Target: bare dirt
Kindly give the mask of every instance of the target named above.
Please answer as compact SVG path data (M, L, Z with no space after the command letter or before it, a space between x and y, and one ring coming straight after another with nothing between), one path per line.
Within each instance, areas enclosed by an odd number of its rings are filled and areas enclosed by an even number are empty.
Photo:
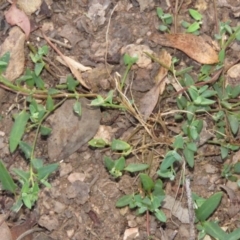
M219 150L212 145L204 144L201 148L195 162L194 170L187 167L178 172L175 182L164 181L164 189L168 197L163 210L168 218L166 223L159 222L150 214L148 220L146 214L138 216L127 207L120 209L115 207L116 201L124 194L129 194L139 189L138 175L125 174L117 180L113 179L105 168L103 161L103 155L112 156L110 149L96 149L89 147L87 143L95 134L101 124L111 137L126 139L138 128L137 134L128 142L134 145L136 151L127 158L127 162L148 162L150 158L152 163L149 175L156 179L156 172L173 138L180 130L180 126L172 116L163 117L156 123L148 121L155 136L154 142L146 132L130 114L118 110L98 108L94 115L85 115L83 121L78 127L89 133L82 139L83 132L79 133L69 115L69 123L57 123L56 118L48 120L48 124L55 125L55 131L59 133L57 139L51 138L54 143L49 143L49 139L38 138L36 155L44 159L46 163L59 162L59 170L50 177L51 189L43 188L36 205L31 211L23 208L18 214L11 214L8 220L9 225L22 224L19 231L23 232L29 228L37 231L23 239L46 240L75 240L160 239L189 239L189 219L183 220L188 217L186 191L180 184L182 174L188 175L191 179L191 190L200 196L205 198L218 191L221 184L226 184L239 195L239 189L233 184L221 178L221 171L223 164ZM55 0L46 2L52 7L50 13L43 12L38 15L34 13L29 17L46 31L46 35L62 43L62 45L55 43L64 55L72 57L84 65L93 68L93 71L82 73L83 78L91 85L91 92L104 95L115 86L113 77L114 73L123 74L126 67L123 62L123 48L130 44L143 45L158 55L163 46L153 42L148 37L153 33L158 33L159 20L156 14L156 8L161 7L167 12L173 13L175 6L175 1L140 0L123 0L119 1L109 0ZM14 154L10 154L8 148L8 138L13 122L11 116L23 107L23 97L5 90L1 98L0 145L0 157L10 170L14 167L26 169L27 163L23 158L22 154L18 149ZM127 79L128 90L127 95L132 96L137 105L144 95L154 84L154 78L158 70L159 65L150 61L150 65L144 61L141 66L134 65ZM198 9L203 15L203 25L200 32L212 38L216 28L213 1L198 1L184 1L179 12L177 26L177 32L183 31L180 24L181 19L189 20L188 9L193 8ZM227 226L231 230L239 227L239 203L235 204L236 214L228 213L232 206L225 193L220 206L212 218L219 220L221 226ZM60 82L60 77L70 73L68 68L60 64L56 59L57 53L51 49L46 61L55 65L59 71L54 75L50 75L45 69L42 77L50 88ZM239 1L228 1L230 7L217 7L218 15L218 21L231 21L233 26L238 25L237 8ZM159 110L163 112L176 109L175 98L170 89L166 89L164 96L156 108L155 113ZM167 47L168 52L173 56L177 56L180 60L177 68L184 66L192 66L198 71L200 64L190 59L184 53ZM3 12L10 7L4 1L0 1L1 17L2 15L0 38L3 43L9 32L9 27L4 20ZM38 28L30 34L29 41L37 47L46 44ZM239 58L239 42L227 51L228 62L232 63ZM2 190L1 195L2 212L7 211L14 199ZM29 52L25 42L24 50L25 56L24 66L32 67ZM62 156L63 147L59 145L64 137L70 141ZM25 135L24 140L32 141L34 136L31 132ZM206 115L204 119L209 129L211 122ZM127 236L129 229L137 232L131 236ZM140 148L151 142L157 143L148 147ZM180 204L181 208L174 210L174 204ZM60 108L63 115L70 114L64 112L64 108ZM150 230L151 239L148 235L147 224Z

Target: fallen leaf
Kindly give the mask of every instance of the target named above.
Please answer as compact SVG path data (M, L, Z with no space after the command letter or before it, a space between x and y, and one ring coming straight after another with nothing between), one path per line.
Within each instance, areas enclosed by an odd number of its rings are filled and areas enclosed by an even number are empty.
M44 38L48 43L60 56L64 61L66 64L70 69L75 78L80 82L80 84L84 86L85 88L90 89L90 88L85 82L82 78L81 74L78 70L74 65L73 66L71 61L69 61L69 60L66 56L65 57L57 47L53 45L49 38L43 33L43 32L42 30L42 34Z
M31 28L29 19L25 13L16 7L16 4L13 2L12 6L9 9L5 14L6 21L11 25L16 25L20 27L25 33L26 39L30 38L29 37L30 32Z
M4 240L13 240L10 230L7 224L4 220L5 217L2 213L0 216L0 221L2 224L0 226L0 236L4 236Z
M82 72L90 70L92 70L92 68L91 67L87 67L83 65L75 60L67 56L64 56L65 59L68 59L68 62L71 63L72 66L78 70L82 71ZM62 64L66 66L66 64L60 56L57 56L56 59L58 61Z
M165 81L168 70L162 66L161 66L157 75L155 78L155 81L156 83L152 89L146 93L142 99L141 98L140 104L139 111L142 115L144 120L148 120L147 119L150 115L154 109L157 103L160 94L161 95L162 94L164 90L166 85L166 81ZM171 56L165 50L163 51L162 51L159 57L160 60L166 65L164 66L170 67L171 65Z
M24 0L18 0L17 3L20 8L27 14L30 15L35 12L39 9L40 9L41 3L42 5L42 0L36 0L32 1Z
M81 146L89 141L96 133L100 125L101 113L99 108L94 108L89 106L90 102L86 98L82 98L78 101L80 101L82 109L82 113L81 117L76 115L73 110L73 106L76 100L68 100L64 102L64 104L59 107L49 119L52 127L52 133L48 139L48 155L51 160L57 159L59 160L64 159L68 157L73 153L78 150Z
M218 62L218 54L209 43L204 40L201 36L197 36L192 34L163 34L163 35L154 33L156 34L151 35L150 38L153 42L166 46L178 49L182 51L190 57L200 63L205 64L213 64Z

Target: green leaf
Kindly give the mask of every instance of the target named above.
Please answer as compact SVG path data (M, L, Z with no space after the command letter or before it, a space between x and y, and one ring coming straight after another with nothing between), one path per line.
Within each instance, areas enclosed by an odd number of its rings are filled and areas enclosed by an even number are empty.
M191 33L195 32L200 29L200 23L199 22L195 22L193 23L188 27L186 31L188 32L186 33Z
M235 115L228 114L227 116L231 129L231 130L234 135L238 132L239 126L239 122L237 118L238 117L233 116Z
M82 112L81 103L78 101L76 101L73 106L73 109L75 113L79 116L83 115L82 114Z
M98 95L96 99L92 100L90 105L93 106L100 106L104 104L105 102L104 98L102 96Z
M114 139L111 144L111 149L114 151L126 151L130 149L132 147L126 142L118 139Z
M169 28L165 25L162 25L162 24L159 26L159 30L163 32L164 32Z
M147 174L141 173L140 176L141 182L143 186L143 188L146 192L150 192L153 188L154 187L154 183L153 181Z
M124 207L130 204L133 200L133 195L125 195L123 196L117 200L116 205L116 207Z
M176 149L183 149L184 141L183 137L181 136L183 135L177 135L174 140L173 147Z
M191 143L187 143L186 145L188 149L194 152L198 151L197 150L197 146L195 142L189 142Z
M77 85L79 85L79 82L75 80L74 79L70 74L67 78L67 86L68 90L74 92L76 88Z
M194 152L187 148L186 147L183 151L184 156L189 166L192 168L194 167Z
M25 128L30 116L25 110L24 110L20 112L16 118L13 126L10 133L9 142L10 152L13 153L16 149L25 131Z
M120 159L115 160L115 162L114 166L116 170L120 171L124 170L125 164L125 158L123 157L118 158Z
M219 60L222 64L224 62L225 56L225 49L223 49L225 48L221 49L218 55Z
M224 240L229 239L228 234L221 229L218 225L217 223L211 221L207 221L203 223L203 226L206 233L211 236L215 238L215 239ZM236 240L239 239L238 237Z
M172 165L175 161L179 161L181 160L181 156L175 151L174 150L167 152L167 153L164 158L162 164L161 162L160 170L163 172L167 170L168 168L172 166Z
M44 179L46 178L58 168L59 164L56 163L52 164L46 165L38 169L37 170L37 174L38 180Z
M130 55L126 54L124 54L123 59L125 65L132 65L137 62L138 58L139 57L131 57Z
M46 108L49 112L53 110L54 108L54 102L51 96L49 95L48 94L46 104Z
M227 240L239 240L240 232L240 228L237 229L232 232L228 234L228 236Z
M191 98L193 101L197 99L199 95L199 94L196 87L194 86L190 86L188 89L189 95L190 93Z
M34 74L33 77L33 79L35 83L37 88L42 89L42 90L45 89L45 85L44 82L41 77Z
M38 54L41 55L47 55L49 51L49 47L46 45L43 46L38 49Z
M36 63L35 66L34 71L37 77L38 76L39 76L43 69L45 65L45 63L41 62L40 63Z
M33 158L35 159L31 159L31 162L33 166L35 169L39 169L43 167L43 160L38 158Z
M15 194L15 193L17 186L14 182L8 171L2 161L1 159L0 162L0 180L2 184L2 188L5 190L11 191L10 192Z
M109 170L107 171L111 171L114 167L115 163L110 157L106 156L104 156L104 163L105 167Z
M220 148L221 152L221 156L223 160L224 159L227 157L229 152L228 148L222 147Z
M105 140L101 139L93 139L89 141L88 144L93 147L102 148L103 148L109 145Z
M163 8L157 7L157 14L160 19L161 19L161 18L164 14L164 13L162 9Z
M124 170L130 172L134 173L133 172L141 171L145 170L149 168L149 165L147 164L134 163L130 163Z
M167 219L166 216L162 210L156 209L155 210L154 214L157 219L162 222L166 222Z
M23 183L21 184L23 184L29 181L30 175L30 173L28 172L22 171L24 170L14 168L13 171L19 178L20 176L20 180L24 180L19 182Z
M163 197L163 199L165 198L165 194L163 188L163 184L161 180L159 179L157 180L156 181L154 185L154 189L152 193L152 195L157 197L159 198Z
M7 68L10 58L10 52L6 52L2 57L1 55L0 62L0 74L4 72Z
M32 146L27 143L23 141L20 141L19 144L19 146L21 150L24 154L26 159L30 159L31 157L31 155L33 150Z
M203 221L207 220L216 209L218 206L221 200L223 193L221 192L217 192L208 198L201 206L201 207L196 210L196 216L199 221Z
M193 19L196 19L194 20L198 21L202 20L202 16L198 11L193 9L189 9L189 13Z
M183 20L181 23L181 24L183 27L184 28L188 28L190 25L191 24Z
M49 88L48 90L48 94L50 95L54 95L57 94L62 92L57 89L53 88Z
M47 136L51 134L52 129L48 127L41 125L40 130L41 135L43 136Z
M239 174L240 172L240 162L236 162L238 163L234 164L234 173L235 173Z

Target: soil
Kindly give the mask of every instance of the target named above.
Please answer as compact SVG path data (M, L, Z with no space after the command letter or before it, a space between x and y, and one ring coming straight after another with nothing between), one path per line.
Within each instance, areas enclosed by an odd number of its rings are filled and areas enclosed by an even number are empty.
M164 180L164 187L168 203L162 209L167 217L167 223L162 223L150 214L137 215L135 211L128 208L115 208L116 201L125 194L130 194L139 190L139 179L137 174L124 173L122 177L114 179L104 166L104 156L110 156L115 159L119 158L109 148L99 149L90 147L87 142L95 136L97 130L101 128L105 137L128 140L135 150L126 158L127 163L143 162L152 164L148 173L153 179L157 179L156 172L173 139L181 130L181 124L175 121L172 115L160 117L156 123L150 119L148 123L156 139L152 139L145 130L131 114L118 110L104 108L90 109L83 107L82 122L77 126L68 110L72 106L74 101L69 104L59 108L52 119L47 119L47 124L51 126L58 135L38 139L35 153L37 157L44 159L45 163L59 162L59 170L50 176L51 189L42 187L36 205L30 210L23 207L17 214L11 213L7 221L16 238L26 230L33 229L33 233L24 239L45 240L70 240L165 239L190 239L190 229L186 189L181 185L182 175L188 176L191 180L191 191L205 198L218 191L222 185L227 186L239 197L239 190L237 185L221 177L221 170L224 163L231 162L231 157L223 162L220 157L219 147L203 142L196 157L194 169L179 165L175 181ZM122 77L126 68L123 61L123 50L130 44L145 46L141 51L149 50L157 54L163 49L167 49L168 53L180 59L175 68L180 69L184 66L193 66L193 73L197 74L201 66L182 52L153 42L148 37L153 33L157 33L160 22L156 14L156 8L161 7L165 12L174 13L175 1L140 0L52 0L45 3L51 7L50 12L42 10L38 14L32 13L29 17L37 26L41 26L47 36L63 44L54 43L64 55L70 56L80 63L94 70L81 73L82 77L91 88L91 93L106 96L109 91L115 88L116 73ZM0 145L0 157L10 171L14 168L27 169L28 164L20 150L11 155L8 148L8 139L13 123L12 116L24 107L25 96L5 90L1 98ZM152 88L160 64L147 60L140 65L133 65L126 81L126 94L138 106L145 93ZM179 20L191 21L188 12L189 8L199 9L203 16L201 34L213 38L216 31L215 13L213 1L205 0L193 1L183 1L178 15L177 32L184 32ZM239 202L232 204L225 191L220 206L211 218L219 221L219 226L227 226L229 231L239 228ZM71 71L56 60L57 53L51 48L46 60L56 73L52 75L44 69L42 77L49 88L59 84ZM228 0L228 6L220 6L220 1L216 1L218 21L231 21L231 26L236 26L238 22L237 9L239 1ZM171 88L167 88L154 111L155 116L159 113L177 109L175 97ZM0 1L1 29L0 38L3 43L11 28L4 20L3 14L9 7L6 1ZM30 35L29 42L36 47L47 44L37 27ZM239 57L239 43L235 43L227 51L227 65L235 62ZM1 191L2 213L7 212L14 200L6 191ZM29 54L29 50L26 43L24 49L25 59L16 63L23 64L24 69L33 67ZM206 114L204 118L205 126L205 137L212 125L210 117ZM34 138L34 133L30 132L24 135L24 141L31 142ZM88 93L87 89L79 87L78 92ZM70 116L64 124L61 120L66 115ZM174 210L175 204L180 204L181 208ZM233 208L236 213L229 213ZM83 130L78 133L78 127Z

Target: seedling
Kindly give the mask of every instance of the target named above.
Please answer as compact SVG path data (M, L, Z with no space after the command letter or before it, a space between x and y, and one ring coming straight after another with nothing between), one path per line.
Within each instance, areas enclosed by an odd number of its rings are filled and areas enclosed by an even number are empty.
M162 22L163 23L159 26L159 30L163 32L169 31L171 29L169 29L173 21L173 19L172 15L168 13L164 13L164 10L163 12L162 8L158 7L157 10L157 15Z
M162 222L166 222L166 217L163 211L158 208L160 208L165 197L165 194L163 188L163 184L161 180L159 178L154 184L154 182L147 174L141 173L140 178L142 186L145 195L137 194L124 195L117 201L116 206L118 207L122 207L129 206L130 209L134 209L137 208L137 214L142 214L148 211L154 214L154 215L158 220Z
M196 21L192 23L185 22L187 21L182 21L182 25L185 29L186 27L186 32L188 33L192 33L197 35L199 34L199 30L201 26L202 22L202 16L198 11L193 9L189 9L189 13L191 17Z

